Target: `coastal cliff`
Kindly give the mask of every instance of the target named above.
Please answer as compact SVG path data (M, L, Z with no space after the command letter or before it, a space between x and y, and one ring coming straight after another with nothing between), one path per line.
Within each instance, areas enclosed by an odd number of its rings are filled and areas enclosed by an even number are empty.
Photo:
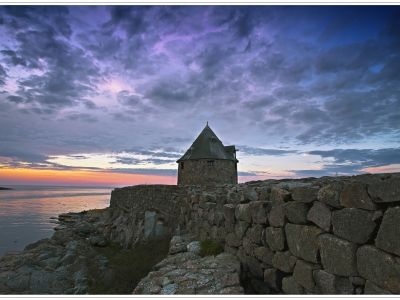
M386 174L258 181L235 185L220 185L211 187L191 186L144 185L115 189L112 193L109 208L99 211L90 211L78 214L66 214L59 217L60 224L52 238L31 245L21 253L7 255L0 259L0 293L77 293L98 293L92 283L100 272L103 283L115 279L117 265L113 257L105 254L111 249L114 256L156 243L161 246L159 252L146 257L154 257L143 270L143 280L127 282L129 292L161 294L166 293L189 294L228 293L286 294L400 294L400 173ZM239 266L232 269L233 274L237 274L239 282L211 284L217 280L208 277L209 285L197 286L200 274L212 263L234 265L236 260ZM203 241L211 241L223 247L224 252L216 262L193 254L188 244ZM192 236L189 241L175 253L171 253L171 244L185 236ZM193 274L192 288L185 290L180 284L184 274ZM168 275L171 270L183 275L172 277ZM205 262L194 269L189 269L199 262ZM117 261L123 264L123 258Z

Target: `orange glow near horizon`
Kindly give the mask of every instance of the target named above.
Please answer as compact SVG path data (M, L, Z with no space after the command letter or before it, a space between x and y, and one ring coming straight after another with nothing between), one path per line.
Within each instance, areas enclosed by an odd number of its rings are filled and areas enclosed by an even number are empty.
M141 174L117 173L108 171L72 170L49 170L39 169L17 168L0 168L0 184L8 185L19 184L31 184L54 185L65 185L110 186L122 186L142 184L176 184L176 176L165 176Z

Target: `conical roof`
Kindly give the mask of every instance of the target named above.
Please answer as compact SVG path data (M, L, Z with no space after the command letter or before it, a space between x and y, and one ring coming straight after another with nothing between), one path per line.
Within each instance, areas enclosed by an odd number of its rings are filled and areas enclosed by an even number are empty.
M208 122L207 124L200 134L196 139L191 146L181 158L177 162L186 160L209 159L232 160L237 162L235 155L235 146L229 146L225 147L208 125Z

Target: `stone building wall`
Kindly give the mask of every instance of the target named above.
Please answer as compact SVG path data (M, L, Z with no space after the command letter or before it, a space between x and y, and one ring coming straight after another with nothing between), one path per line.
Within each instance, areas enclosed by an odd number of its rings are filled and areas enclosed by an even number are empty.
M233 161L229 160L213 160L206 159L202 160L189 160L183 161L179 163L178 172L178 185L199 185L222 184L237 184L237 163Z
M177 187L167 186L143 186L120 189L113 192L111 206L115 216L111 224L114 228L114 239L132 242L131 233L124 237L126 230L119 228L128 224L136 230L135 239L145 238L143 228L139 226L146 210L164 211L164 215L170 217L167 221L170 230L179 229L196 235L201 239L213 239L223 244L226 252L236 255L242 263L242 280L250 284L253 290L260 293L311 294L400 294L400 174L363 175L348 177L328 177L293 180L272 180L252 182L236 185L221 185L207 188L196 186Z

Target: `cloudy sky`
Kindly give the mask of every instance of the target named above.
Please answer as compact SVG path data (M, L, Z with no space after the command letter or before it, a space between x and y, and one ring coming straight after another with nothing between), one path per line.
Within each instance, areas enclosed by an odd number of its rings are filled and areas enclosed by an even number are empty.
M270 178L316 176L400 171L400 7L386 6L102 6L1 6L0 15L0 184L22 184L121 185L143 183L176 183L176 162L208 122L225 145L237 145L241 181Z

